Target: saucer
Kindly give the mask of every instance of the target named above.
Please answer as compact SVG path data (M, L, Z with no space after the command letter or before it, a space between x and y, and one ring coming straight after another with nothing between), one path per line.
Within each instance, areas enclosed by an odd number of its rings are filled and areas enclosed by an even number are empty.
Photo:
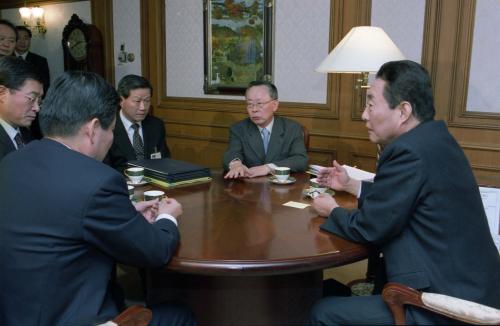
M269 179L272 183L277 184L290 184L295 182L296 180L297 179L291 176L286 180L284 181L278 181L278 179L274 176L269 177Z
M142 179L144 180L140 180L142 181L138 183L134 183L130 180L127 180L127 185L136 186L141 186L149 183L146 179Z

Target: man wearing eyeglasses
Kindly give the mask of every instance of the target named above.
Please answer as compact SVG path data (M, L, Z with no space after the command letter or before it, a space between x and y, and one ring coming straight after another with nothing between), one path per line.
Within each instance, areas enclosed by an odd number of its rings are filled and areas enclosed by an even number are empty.
M128 161L143 159L157 159L170 157L170 152L166 143L164 122L160 119L149 115L152 92L152 86L148 80L140 76L134 75L127 75L120 80L117 90L121 100L120 104L121 108L119 112L114 133L114 141L104 162L122 172L127 166Z
M245 95L248 118L232 125L230 129L229 146L223 157L223 168L228 171L224 178L254 177L268 175L278 166L289 167L292 172L303 171L307 168L307 155L302 128L297 122L274 115L279 105L277 88L273 83L262 81L255 81L250 83Z
M29 63L13 56L0 57L0 160L6 155L11 152L22 148L31 138L30 134L28 129L39 111L43 94L43 86L41 78Z
M0 19L0 58L4 56L11 56L14 51L17 39L17 32L15 26L9 21L4 19Z

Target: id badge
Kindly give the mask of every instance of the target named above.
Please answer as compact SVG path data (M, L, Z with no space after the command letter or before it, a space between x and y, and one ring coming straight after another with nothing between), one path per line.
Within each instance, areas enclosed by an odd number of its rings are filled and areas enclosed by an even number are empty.
M160 159L162 158L161 153L162 152L155 152L157 153L152 153L150 156L151 159Z

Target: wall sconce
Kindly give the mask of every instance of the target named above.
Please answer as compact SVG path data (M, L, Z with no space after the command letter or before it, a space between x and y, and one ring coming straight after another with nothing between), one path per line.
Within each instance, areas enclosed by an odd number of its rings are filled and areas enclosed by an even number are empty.
M125 43L122 43L120 46L120 50L118 54L118 65L120 65L124 64L128 62L132 62L135 60L135 56L134 53L128 52L125 51Z
M23 21L24 25L32 30L37 32L40 34L44 34L48 31L45 26L44 13L44 9L40 7L34 6L36 7L26 7L26 3L25 6L19 9L19 12Z
M380 27L366 26L359 26L351 29L347 35L343 38L318 67L315 71L330 73L362 73L362 78L356 80L356 89L364 88L368 88L368 74L377 72L382 65L388 61L401 60L405 59L403 54L384 31Z

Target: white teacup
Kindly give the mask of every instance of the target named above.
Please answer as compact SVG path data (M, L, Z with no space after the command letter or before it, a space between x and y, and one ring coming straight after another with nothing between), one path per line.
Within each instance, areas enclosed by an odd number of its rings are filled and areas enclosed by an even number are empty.
M129 197L132 201L134 194L134 189L136 188L130 185L128 185L128 189Z
M273 174L278 181L279 182L283 182L287 181L290 175L290 168L288 167L276 167Z
M137 184L141 182L144 176L144 168L140 167L132 167L134 168L129 168L124 171L125 175L130 179L133 184Z
M151 190L149 191L145 191L144 194L144 201L146 201L153 200L158 198L160 200L166 197L164 192L159 190Z
M320 193L322 193L326 191L327 189L328 188L324 186L319 184L317 180L317 178L312 178L314 179L310 179L311 188L314 188L314 190Z

